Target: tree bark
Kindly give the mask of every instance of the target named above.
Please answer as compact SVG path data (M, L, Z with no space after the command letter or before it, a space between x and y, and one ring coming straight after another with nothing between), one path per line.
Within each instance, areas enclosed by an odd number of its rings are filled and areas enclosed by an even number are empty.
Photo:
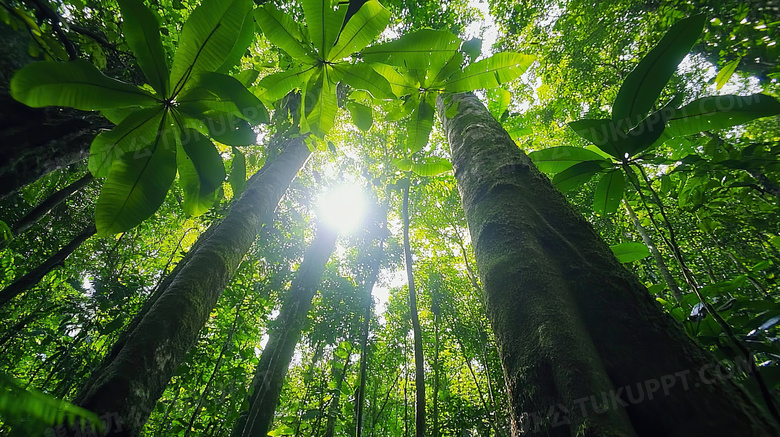
M299 340L314 296L318 289L325 266L335 247L336 233L320 225L315 239L307 251L288 292L279 314L270 330L268 343L262 353L251 386L248 411L242 413L234 426L232 435L244 437L266 437L273 422L273 418L289 365L294 353L295 347Z
M37 267L12 283L0 291L0 310L12 299L33 287L37 284L50 272L59 265L89 238L96 233L94 224L90 225L80 233L69 243Z
M426 418L425 405L425 380L424 359L422 345L422 334L417 310L415 285L413 271L413 263L410 245L409 232L409 189L408 185L404 190L402 207L404 244L405 260L409 292L409 299L410 317L412 322L414 342L415 382L416 399L415 406L415 437L425 437Z
M134 436L140 433L156 401L164 390L173 373L196 340L200 330L205 324L220 295L229 282L262 226L271 224L274 211L281 197L310 154L302 136L289 141L283 153L251 178L243 195L234 202L224 220L198 248L144 315L109 362L94 375L76 398L75 403L99 414L120 418L123 425L111 427L108 436Z
M540 431L550 436L601 436L726 435L777 436L777 427L732 380L714 376L722 369L651 299L646 288L617 261L610 249L518 147L472 93L439 97L438 108L451 149L453 164L486 296L488 314L498 342L509 394L512 434ZM457 115L447 119L446 108L457 103Z

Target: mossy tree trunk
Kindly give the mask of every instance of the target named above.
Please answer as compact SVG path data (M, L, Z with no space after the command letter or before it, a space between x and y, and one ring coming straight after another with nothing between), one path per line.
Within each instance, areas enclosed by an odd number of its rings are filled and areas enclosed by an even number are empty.
M134 436L139 434L157 400L165 389L173 373L196 340L200 330L205 324L220 295L229 282L262 226L271 224L276 206L289 185L311 153L300 137L289 141L281 154L250 179L242 196L234 202L223 221L214 229L205 241L199 242L197 249L187 256L187 263L180 269L174 269L175 275L168 284L134 326L132 332L123 336L121 347L112 349L112 355L81 389L74 403L97 413L120 419L123 425L110 427L109 436Z
M312 300L319 287L325 266L335 247L336 233L320 225L315 239L307 251L287 294L279 314L270 329L268 342L261 355L250 391L248 411L242 413L234 426L232 436L237 437L266 437L270 429L289 365L294 353L295 347L299 340L310 309Z
M717 365L651 298L646 288L617 261L607 245L533 164L472 93L439 97L438 108L451 149L454 171L463 204L486 297L488 314L497 338L508 390L513 435L541 433L550 436L661 436L714 435L777 436L777 428L733 381L716 375L730 373ZM445 110L457 103L457 114L447 119Z

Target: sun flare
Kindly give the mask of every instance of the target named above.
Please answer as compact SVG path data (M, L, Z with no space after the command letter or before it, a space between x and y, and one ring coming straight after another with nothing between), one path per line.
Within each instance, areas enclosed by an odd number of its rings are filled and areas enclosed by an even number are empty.
M342 235L351 233L357 229L362 222L365 212L366 201L363 190L360 186L351 184L345 184L337 186L331 188L322 195L318 202L318 206L319 216L326 225L336 230Z

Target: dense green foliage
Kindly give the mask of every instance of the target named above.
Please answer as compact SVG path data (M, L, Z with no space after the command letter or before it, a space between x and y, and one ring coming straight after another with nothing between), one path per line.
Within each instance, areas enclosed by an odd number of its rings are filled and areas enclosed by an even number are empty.
M780 401L780 112L777 59L778 17L763 7L727 2L490 1L487 18L499 35L492 48L468 25L483 13L469 2L356 1L337 5L335 1L163 0L0 0L0 24L21 41L22 52L0 55L28 59L0 92L32 107L58 106L100 112L110 129L93 129L88 159L54 169L40 179L1 199L0 295L94 223L98 232L32 284L0 303L0 434L39 435L66 421L96 418L60 400L71 400L142 306L210 224L221 221L251 176L279 154L277 139L303 134L314 154L278 206L274 225L263 229L149 417L143 435L229 435L240 413L247 410L248 389L267 337L324 208L322 194L346 183L360 186L370 206L358 229L342 235L326 269L286 378L271 435L356 435L398 436L414 434L415 387L425 384L428 435L509 435L506 387L446 143L434 111L437 95L476 90L496 119L612 247L619 260L647 286L661 307L728 367L746 358L757 365L761 379L738 373L734 378L763 402ZM403 189L411 193L409 217L418 314L411 315L404 269L401 206ZM38 204L89 173L97 180L59 202L25 231L17 226ZM419 318L425 380L415 380L413 318ZM372 303L366 350L360 347L366 302ZM356 423L358 391L363 390L362 423ZM368 365L365 386L361 388L360 359ZM380 264L378 284L371 283L371 268ZM2 167L22 165L10 158Z

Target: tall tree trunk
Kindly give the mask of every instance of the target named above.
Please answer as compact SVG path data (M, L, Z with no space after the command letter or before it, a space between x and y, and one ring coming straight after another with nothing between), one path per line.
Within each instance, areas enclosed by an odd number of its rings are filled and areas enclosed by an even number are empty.
M507 384L513 434L541 431L551 436L611 436L728 435L777 436L777 428L734 382L714 376L722 369L651 299L646 288L616 260L610 249L518 147L472 93L439 97L438 108L451 149L452 160L486 296L488 314L498 341ZM456 116L447 119L446 108L458 103Z
M113 357L81 390L75 401L79 405L100 414L119 416L123 425L112 427L109 436L133 436L139 434L155 403L164 390L173 373L196 340L200 330L205 324L220 295L229 282L262 226L270 225L276 207L281 197L310 154L302 136L288 142L283 153L251 178L243 195L233 203L224 220L197 249L125 339L119 350L112 351Z
M368 345L368 339L370 331L370 323L372 314L373 302L372 291L377 280L384 252L385 226L387 214L387 210L385 207L380 225L380 235L378 244L369 276L364 284L365 296L364 311L361 330L360 347L359 381L355 397L355 417L356 437L362 437L362 431L365 401L365 394L367 378L368 354L369 350Z
M79 247L96 232L94 224L91 224L74 238L73 240L34 269L21 277L0 291L0 309L7 304L12 299L33 287L37 284L50 272L56 267L61 264Z
M415 406L415 437L424 437L426 421L425 414L425 384L424 361L422 345L422 335L419 320L416 301L416 294L413 271L413 263L410 245L409 232L409 185L404 190L402 207L404 244L405 260L409 292L409 300L410 316L413 328L414 346L415 376L416 401Z
M265 437L269 431L289 365L300 337L312 300L318 289L325 266L335 247L336 233L320 225L315 239L307 251L287 294L281 309L270 330L268 343L262 353L252 383L252 393L249 397L249 410L242 413L234 426L232 435L244 437Z
M675 279L671 274L662 255L658 250L652 239L647 231L642 225L629 203L623 198L623 203L634 226L644 243L650 251L660 272L677 303L682 303L682 293Z

